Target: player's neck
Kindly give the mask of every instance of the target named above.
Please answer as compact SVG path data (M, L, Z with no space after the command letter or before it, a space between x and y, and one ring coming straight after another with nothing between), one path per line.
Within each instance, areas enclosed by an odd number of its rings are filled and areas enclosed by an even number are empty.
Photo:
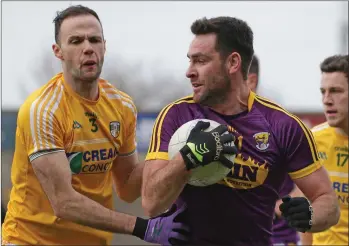
M97 80L90 82L77 80L73 78L73 77L66 74L64 74L64 79L74 92L75 92L80 96L88 100L95 101L98 99L99 91L98 86L98 82Z
M213 110L218 113L225 115L235 115L247 110L248 108L248 99L250 91L248 87L243 85L239 88L236 88L231 90L224 101L220 103L210 107Z
M336 127L336 131L341 135L347 136L348 138L348 130L349 132L348 127L348 121L347 121L342 125L344 126Z

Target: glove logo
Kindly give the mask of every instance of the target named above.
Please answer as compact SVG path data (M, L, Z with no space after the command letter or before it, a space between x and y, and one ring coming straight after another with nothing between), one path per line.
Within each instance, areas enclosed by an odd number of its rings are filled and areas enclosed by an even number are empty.
M219 160L220 154L221 156L221 152L223 149L223 147L220 140L220 134L217 132L212 132L212 134L214 137L216 144L216 155L215 153L214 161L215 161Z
M205 143L203 144L196 145L193 143L187 143L188 146L192 151L195 156L199 161L200 162L202 162L203 158L203 154L205 154L209 152L210 151L206 148L206 144Z
M153 228L152 229L151 237L153 238L158 237L160 236L162 229L163 225L159 226L159 222L157 220L157 222Z

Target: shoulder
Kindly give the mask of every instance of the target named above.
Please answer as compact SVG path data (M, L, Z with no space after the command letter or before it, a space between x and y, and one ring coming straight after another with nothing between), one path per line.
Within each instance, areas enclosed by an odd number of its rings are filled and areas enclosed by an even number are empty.
M281 106L272 101L260 96L256 95L255 98L255 107L263 114L266 121L275 128L278 129L291 130L293 130L288 128L290 127L294 127L298 128L298 127L304 130L308 129L308 128L298 117Z
M113 85L106 80L101 78L99 81L100 87L102 92L108 101L111 101L113 105L124 110L128 112L131 112L136 115L137 113L137 109L133 100L131 96L124 92L118 89Z
M315 136L329 133L331 132L331 128L327 122L324 122L320 124L315 126L311 129L314 135Z
M60 80L61 74L58 74L51 79L51 80L41 87L29 95L19 109L18 116L18 121L31 121L31 124L45 120L53 117L53 115L58 116L62 113L58 110L62 100L64 89L62 81ZM35 118L37 121L32 120Z
M193 96L191 95L184 97L176 100L168 104L164 107L163 107L158 116L158 118L163 117L163 118L167 117L166 118L170 116L170 118L174 116L179 116L177 115L179 112L183 113L183 111L187 111L191 109L189 108L195 105L196 105L193 99Z
M318 142L320 140L324 139L328 139L328 138L333 136L334 135L333 132L334 132L332 126L331 128L327 122L324 122L324 123L314 126L311 130L313 134L316 141Z

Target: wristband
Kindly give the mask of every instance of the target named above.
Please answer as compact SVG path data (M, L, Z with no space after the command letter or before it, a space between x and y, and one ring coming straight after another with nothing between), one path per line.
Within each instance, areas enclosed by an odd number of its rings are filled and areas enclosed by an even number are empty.
M133 232L132 231L132 235L133 235L143 240L147 229L148 224L148 220L137 217L136 220Z
M196 161L193 156L190 149L187 145L185 145L179 151L184 161L186 168L188 171L196 167L196 166L200 166L196 163Z

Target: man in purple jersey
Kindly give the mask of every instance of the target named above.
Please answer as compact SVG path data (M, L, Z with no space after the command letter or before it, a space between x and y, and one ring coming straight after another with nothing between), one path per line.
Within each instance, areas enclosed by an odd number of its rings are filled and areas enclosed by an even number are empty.
M287 175L281 189L279 192L280 199L276 202L275 210L275 214L273 222L272 237L272 242L274 246L293 245L297 245L299 242L299 236L297 231L293 228L289 226L287 220L281 216L281 213L279 209L279 206L282 202L281 198L287 195L293 196L302 195L297 193L297 189L295 189L295 185L291 178ZM248 75L247 82L249 88L254 92L256 92L259 84L259 60L257 56L253 55Z
M195 21L190 28L195 36L189 48L188 57L190 61L186 76L190 79L194 94L176 101L166 106L160 113L155 123L143 175L142 196L142 205L148 216L155 216L163 212L176 202L185 202L188 208L186 218L193 232L189 245L271 245L272 225L275 204L279 197L279 192L288 174L310 201L312 205L304 198L284 198L280 208L290 225L300 231L309 231L316 232L324 230L337 223L339 215L337 200L326 172L320 164L311 132L299 119L279 106L251 92L246 82L249 68L253 54L253 32L244 21L230 17L218 17L209 19L204 18ZM229 126L230 132L236 136L236 143L239 148L232 170L225 179L214 185L203 187L196 187L187 184L192 169L218 159L228 167L231 163L222 157L224 153L233 153L232 149L223 145L232 138L221 134L228 128L223 126ZM172 135L179 127L190 120L205 118L220 122L220 126L210 132L201 131L209 126L200 121L191 132L185 145L170 161L168 155L168 145ZM196 149L205 144L207 151L199 153Z

